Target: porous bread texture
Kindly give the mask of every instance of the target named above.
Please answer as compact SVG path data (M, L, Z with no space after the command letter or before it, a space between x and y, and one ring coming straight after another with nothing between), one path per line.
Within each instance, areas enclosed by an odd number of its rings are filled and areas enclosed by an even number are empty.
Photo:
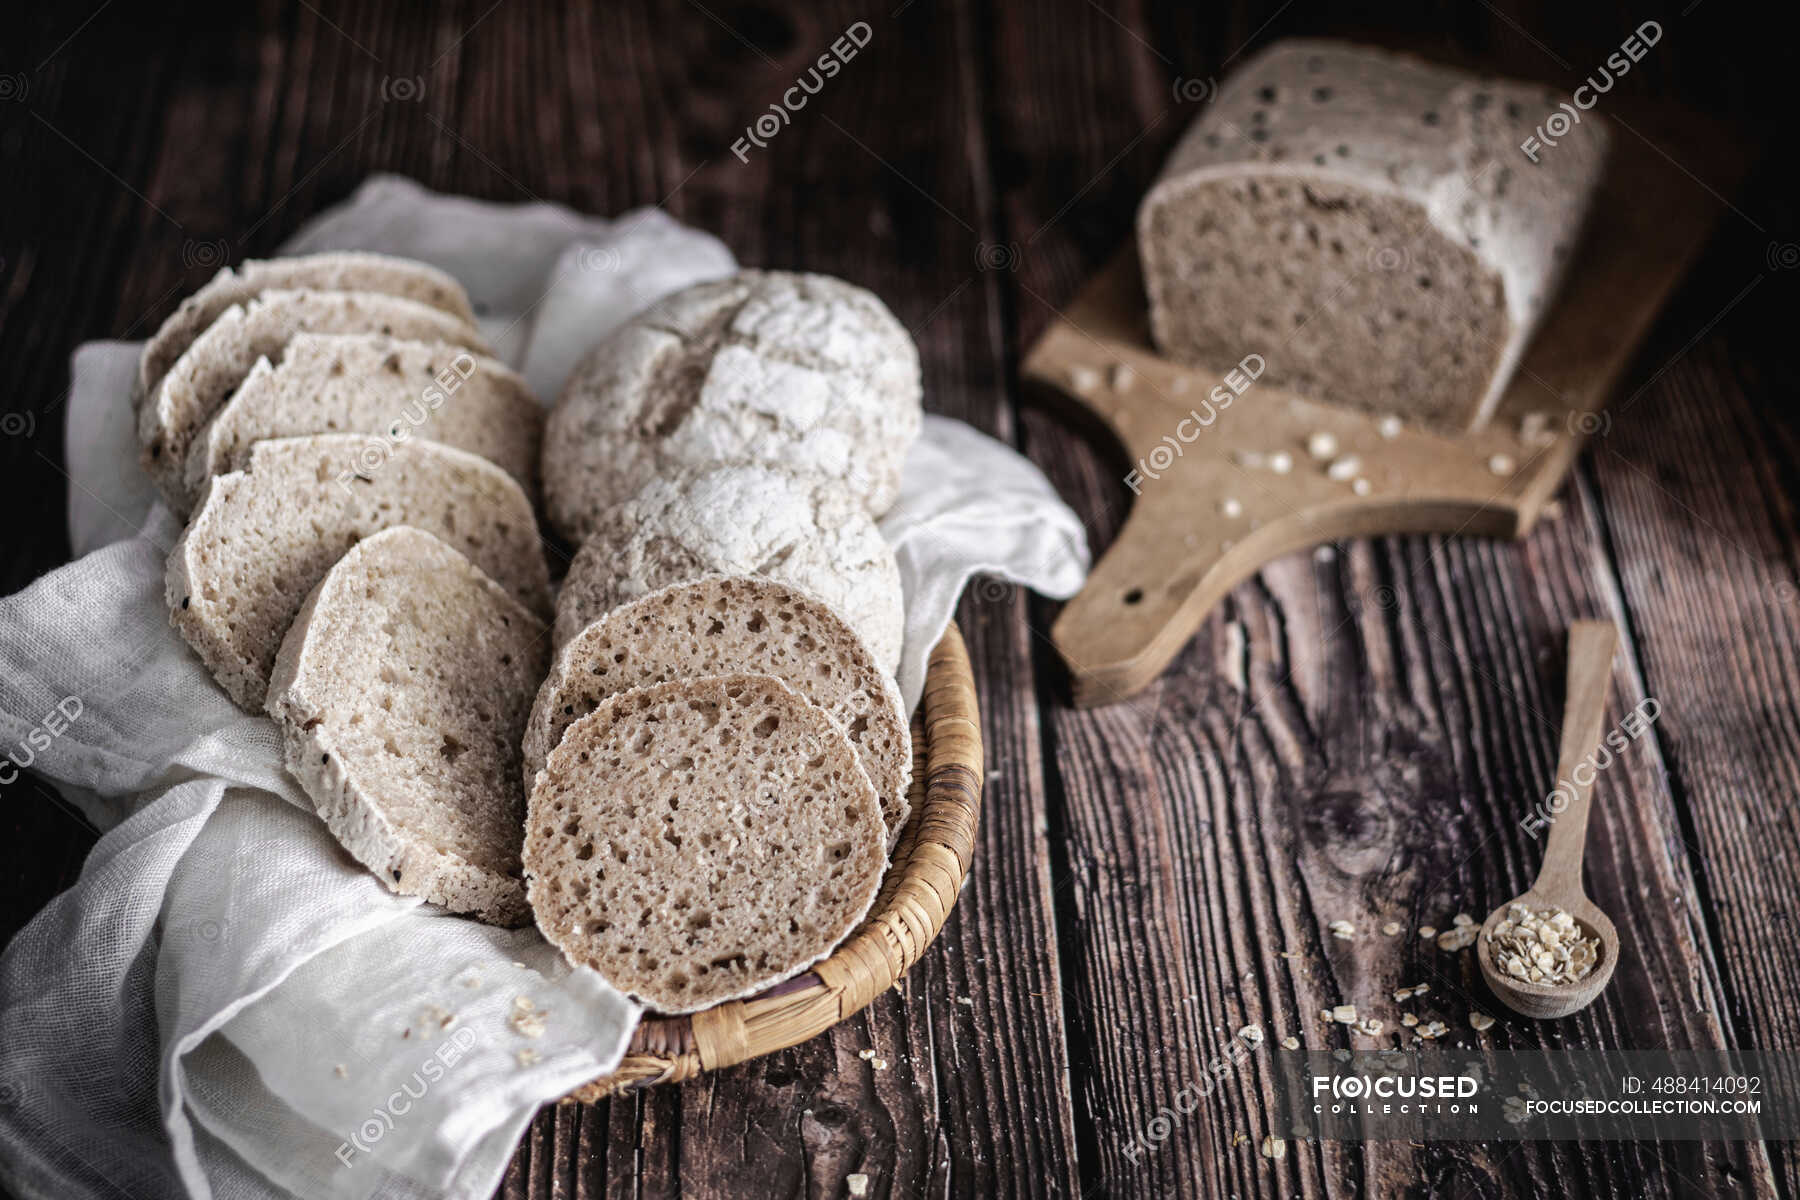
M530 495L535 493L544 412L520 376L498 361L446 342L423 342L375 334L300 333L285 344L279 366L260 358L222 408L202 427L189 450L185 472L185 496L190 506L209 477L236 469L247 460L251 444L264 439L326 433L360 433L379 446L420 437L485 457L512 475Z
M587 626L559 651L536 699L524 738L524 779L527 789L566 729L612 695L638 687L699 676L753 674L777 677L823 711L847 734L880 801L890 846L908 816L912 755L909 724L898 689L860 637L830 606L788 585L759 577L712 577L659 590L614 610Z
M1593 113L1534 163L1519 146L1560 98L1544 87L1486 79L1405 56L1326 40L1278 42L1232 74L1179 143L1138 213L1138 237L1154 339L1165 355L1220 371L1255 353L1265 360L1264 381L1327 402L1406 417L1450 433L1479 428L1493 412L1562 278L1604 168L1608 135Z
M476 320L464 288L450 275L418 261L365 252L335 252L266 260L248 260L235 267L224 267L209 283L185 299L146 344L140 358L133 402L141 403L199 334L230 307L242 305L268 291L304 289L379 293L405 298L433 307L472 327Z
M385 461L362 461L366 440L356 435L323 435L258 442L252 449L247 469L214 477L168 560L165 587L173 624L233 699L248 711L261 711L277 649L307 594L343 554L362 539L396 525L411 525L432 533L462 553L535 612L546 615L550 609L547 571L530 502L510 475L483 459L436 443L412 441L393 448Z
M346 553L311 592L283 642L273 670L267 710L282 730L285 762L339 843L390 888L505 927L524 924L530 917L521 870L525 793L519 781L518 748L534 685L545 669L549 645L542 622L463 556L422 530L401 526L372 535Z
M201 333L171 367L140 409L138 427L142 464L171 509L186 513L185 461L200 427L220 409L263 357L277 363L290 339L299 332L374 333L420 341L442 341L488 355L489 345L474 328L434 308L407 299L375 293L271 290L244 306L229 308Z
M877 798L841 728L777 679L753 674L667 682L615 695L570 727L537 779L530 796L523 858L530 902L540 931L574 963L588 967L658 1011L683 1013L754 993L797 973L830 953L866 914L877 894L885 862L885 833Z
M776 469L734 465L699 474L652 480L632 498L603 512L571 563L558 600L556 640L559 647L612 608L658 589L709 575L758 575L795 586L831 606L865 641L884 670L893 672L901 650L904 618L900 580L894 554L861 504L838 483L801 480Z
M902 464L921 427L920 361L910 335L880 300L867 290L828 276L747 270L726 279L697 284L657 303L598 344L575 370L546 426L543 458L547 512L551 525L575 541L591 532L598 517L658 476L735 463L767 464L794 475L841 480L876 516L888 510L898 496Z

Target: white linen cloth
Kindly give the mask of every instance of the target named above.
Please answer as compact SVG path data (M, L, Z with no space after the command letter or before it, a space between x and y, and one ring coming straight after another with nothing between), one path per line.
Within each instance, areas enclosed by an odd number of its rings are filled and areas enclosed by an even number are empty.
M53 1198L269 1197L419 1199L491 1195L532 1112L615 1065L640 1012L591 971L570 968L534 929L500 931L390 892L341 850L284 771L274 723L237 710L169 626L162 591L164 559L181 531L138 470L126 399L138 343L88 343L75 352L67 435L73 562L0 602L0 756L0 789L11 803L69 803L103 832L76 883L22 930L0 958L0 1178L22 1196ZM494 343L549 399L586 346L638 309L674 288L735 269L723 245L651 209L604 221L545 204L506 206L435 195L402 178L375 177L344 205L313 220L283 252L362 249L409 255L450 270L467 288ZM1078 589L1089 561L1081 526L1035 467L1006 447L955 421L929 417L895 510L882 525L898 551L908 601L903 693L916 704L926 659L971 572L988 571L1062 598ZM543 1015L541 1036L526 1036L515 1016L524 1000Z

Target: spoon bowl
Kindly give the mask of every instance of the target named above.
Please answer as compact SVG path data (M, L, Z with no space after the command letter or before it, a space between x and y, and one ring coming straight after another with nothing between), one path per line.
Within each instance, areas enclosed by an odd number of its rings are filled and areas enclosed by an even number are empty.
M1608 985L1618 958L1618 935L1612 922L1589 898L1578 894L1575 898L1546 896L1535 887L1494 910L1484 922L1476 944L1481 973L1494 994L1511 1009L1534 1019L1553 1019L1569 1015L1591 1004ZM1519 980L1501 972L1494 960L1492 939L1494 930L1516 903L1533 909L1560 908L1571 913L1584 935L1594 937L1600 942L1596 964L1586 977L1570 984L1542 984Z

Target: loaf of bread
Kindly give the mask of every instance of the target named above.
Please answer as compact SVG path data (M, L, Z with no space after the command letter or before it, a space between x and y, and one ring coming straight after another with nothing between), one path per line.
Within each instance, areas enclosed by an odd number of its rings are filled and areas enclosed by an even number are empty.
M187 298L147 342L140 359L135 396L141 403L192 342L229 308L244 305L267 291L300 289L380 293L412 300L439 310L472 327L476 321L468 298L461 285L446 273L416 261L365 252L339 252L266 260L251 260L221 271L204 287Z
M349 548L361 539L394 525L413 525L435 535L466 556L534 612L549 615L548 575L530 502L513 478L487 460L431 442L413 441L396 446L379 462L364 461L365 439L351 434L267 440L253 446L247 468L211 478L197 509L169 557L165 587L174 625L233 699L249 711L261 711L275 654L308 592Z
M185 473L185 494L190 507L209 477L242 467L253 443L265 439L326 433L361 433L384 445L420 437L465 450L494 462L535 495L543 411L520 376L500 362L448 343L411 341L378 334L301 334L295 335L282 350L279 366L260 358L229 399L200 430L189 450Z
M618 694L568 728L530 793L523 858L529 898L539 928L573 963L590 968L660 1012L687 1012L750 994L793 975L828 954L863 918L875 898L885 863L885 832L877 799L844 732L821 711L769 676L736 675L665 683Z
M143 465L164 498L177 513L187 512L186 458L196 435L263 357L277 363L287 342L300 332L375 333L420 341L439 341L490 354L488 344L472 326L435 308L407 299L370 292L293 291L272 290L243 306L229 308L202 332L168 370L139 411L139 434Z
M520 866L526 797L520 783L518 747L534 685L545 670L548 644L542 622L467 559L422 530L397 526L359 542L335 564L309 595L280 646L266 708L282 729L285 761L340 844L390 888L499 925L518 926L530 918Z
M656 478L627 501L602 511L591 535L575 555L559 597L555 630L559 647L613 608L667 586L711 575L759 575L807 591L837 611L865 641L884 670L894 671L901 648L904 620L900 579L893 552L860 502L840 485L803 480L768 467L734 466L691 477Z
M1559 284L1603 171L1607 139L1601 121L1590 113L1557 144L1529 157L1520 144L1557 104L1558 95L1542 87L1485 79L1398 54L1324 41L1280 41L1235 70L1183 137L1139 210L1137 231L1154 339L1164 355L1219 370L1254 353L1266 360L1264 381L1328 402L1405 417L1448 432L1479 428L1491 415Z
M747 270L729 278L692 286L654 305L603 340L574 371L546 427L543 463L547 512L552 526L576 541L591 531L598 517L656 478L737 462L773 466L795 475L841 481L875 516L887 511L898 495L902 465L922 423L919 358L909 333L873 293L828 276Z
M619 607L583 629L559 651L534 704L523 746L526 789L568 727L613 695L635 688L698 676L752 674L777 677L828 715L848 736L879 799L890 841L897 835L907 815L912 753L909 726L898 690L861 638L827 605L788 585L754 577L712 577L666 588Z

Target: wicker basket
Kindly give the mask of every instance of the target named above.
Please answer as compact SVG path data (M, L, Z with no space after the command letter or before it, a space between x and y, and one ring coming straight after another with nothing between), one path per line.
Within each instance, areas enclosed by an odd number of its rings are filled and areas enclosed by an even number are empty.
M617 1071L571 1093L567 1100L590 1102L608 1095L681 1080L787 1048L814 1037L861 1010L916 962L939 932L957 898L973 852L984 776L977 704L971 668L959 630L952 624L931 655L920 719L914 723L915 769L911 797L914 808L870 917L852 937L810 971L747 999L729 1001L690 1015L646 1018L639 1026Z

